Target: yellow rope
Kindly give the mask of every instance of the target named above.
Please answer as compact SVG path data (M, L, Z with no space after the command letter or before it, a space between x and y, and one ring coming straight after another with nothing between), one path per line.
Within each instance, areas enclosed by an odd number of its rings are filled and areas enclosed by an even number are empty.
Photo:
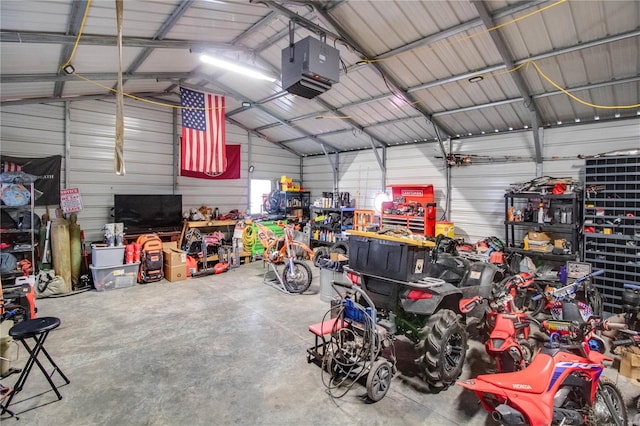
M88 0L79 31L72 51L68 59L65 63L65 64L61 66L61 70L62 69L69 65L71 62L74 56L81 37L91 4L91 0Z
M531 64L538 74L558 90L578 103L595 108L606 109L628 109L640 107L640 104L622 105L616 105L610 106L591 103L577 97L563 88L546 75L534 61L527 61L511 69L496 71L490 74L495 77L517 71L524 66ZM445 44L441 44L434 46L423 46L432 50L439 47L448 46L465 41L501 28L528 18L563 3L568 0L559 0L551 4L522 16L471 35L453 40ZM186 107L142 98L125 92L123 95L131 99L159 106L176 109L205 110L212 110L217 108L206 108ZM68 61L62 66L64 67L70 64L80 40L84 25L86 21L91 0L88 0L87 5L79 33L76 40L73 51ZM91 83L92 83L111 92L116 92L114 89L83 76L77 72L72 75ZM406 53L411 53L415 54L415 49L387 58L376 60L363 60L359 62L371 63L394 58ZM342 119L353 118L350 116L331 116L319 115L314 118L321 119ZM296 127L296 123L288 123L291 127ZM423 101L416 101L408 104L413 105Z

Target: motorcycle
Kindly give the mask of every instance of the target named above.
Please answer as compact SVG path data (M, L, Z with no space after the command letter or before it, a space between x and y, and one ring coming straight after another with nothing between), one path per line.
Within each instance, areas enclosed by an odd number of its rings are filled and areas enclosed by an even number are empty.
M484 321L484 327L490 332L485 344L485 350L496 362L498 372L510 372L524 369L530 362L534 353L534 346L528 341L531 321L526 312L516 305L515 301L519 293L526 292L528 287L534 283L534 276L529 273L521 273L505 279L500 283L493 286L491 299L485 299L479 296L460 301L460 312L467 313L474 309L477 304L486 300L490 309L486 314Z
M584 322L593 316L600 316L602 309L602 298L596 288L591 281L592 277L604 274L605 270L598 270L578 278L572 283L560 288L548 288L542 293L531 297L534 302L546 298L545 310L549 311L553 319L560 320Z
M488 375L481 375L476 378L457 382L462 387L474 391L484 409L492 414L493 419L505 425L576 425L589 424L622 426L627 424L627 411L620 391L613 382L603 376L604 362L610 362L614 360L590 348L583 338L575 337L579 344L565 344L560 342L560 335L553 332L548 342L536 355L529 366L521 371ZM566 326L571 328L571 332L578 335L586 333L584 329L603 322L590 322L579 326L568 321Z
M564 335L565 330L554 330L555 321L560 321L561 324L566 321L583 324L590 320L590 318L599 316L602 304L600 295L590 281L591 277L602 275L605 270L598 270L577 279L572 283L566 286L546 291L542 294L536 295L531 299L536 300L546 297L549 301L547 307L551 313L552 321L542 321L542 329L548 332L557 331ZM606 349L604 340L594 332L590 332L585 338L591 349L599 352L604 353ZM577 292L583 292L583 297L577 297ZM567 328L561 325L560 328ZM595 308L592 308L592 302Z

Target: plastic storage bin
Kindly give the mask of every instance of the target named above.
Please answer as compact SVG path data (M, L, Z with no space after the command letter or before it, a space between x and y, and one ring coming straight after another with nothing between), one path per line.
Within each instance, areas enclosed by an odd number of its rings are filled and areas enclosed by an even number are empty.
M101 245L92 244L92 266L100 268L110 266L122 265L124 262L124 256L125 246L99 246Z
M427 265L430 261L430 249L426 247L374 238L369 238L352 235L348 238L349 248L349 267L359 272L400 281L405 281L409 282L416 281L426 276Z
M137 263L103 267L98 267L90 265L93 277L94 285L97 291L102 291L130 287L137 283L138 270L140 262L135 262Z

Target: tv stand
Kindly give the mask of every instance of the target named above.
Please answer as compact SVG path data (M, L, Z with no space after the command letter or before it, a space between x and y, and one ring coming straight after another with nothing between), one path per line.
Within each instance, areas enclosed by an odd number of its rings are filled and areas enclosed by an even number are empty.
M147 230L140 230L133 232L126 232L124 238L127 243L132 243L136 241L139 236L147 234L155 234L164 242L179 242L182 230L166 230L166 228L161 228L161 230L156 230L151 228Z

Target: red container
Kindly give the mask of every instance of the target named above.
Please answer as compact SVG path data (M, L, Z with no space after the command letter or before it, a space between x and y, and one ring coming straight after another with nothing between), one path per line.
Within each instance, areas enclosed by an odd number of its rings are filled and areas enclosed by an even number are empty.
M425 220L426 234L430 236L435 236L436 222L436 217L437 203L427 203L425 206Z

